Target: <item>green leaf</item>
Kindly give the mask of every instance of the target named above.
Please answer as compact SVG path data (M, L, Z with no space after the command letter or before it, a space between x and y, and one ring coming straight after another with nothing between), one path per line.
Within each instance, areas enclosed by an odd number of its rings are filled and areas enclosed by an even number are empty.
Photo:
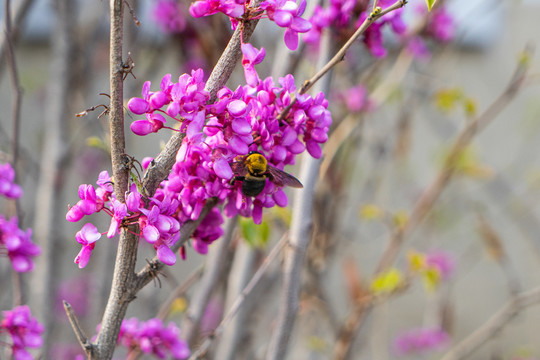
M428 11L431 11L432 7L433 7L437 0L426 0L427 8L428 6Z
M266 245L270 237L271 230L268 221L263 221L260 225L256 225L251 218L245 219L246 218L241 218L239 223L241 228L242 236L246 241L249 244L253 247L262 247Z

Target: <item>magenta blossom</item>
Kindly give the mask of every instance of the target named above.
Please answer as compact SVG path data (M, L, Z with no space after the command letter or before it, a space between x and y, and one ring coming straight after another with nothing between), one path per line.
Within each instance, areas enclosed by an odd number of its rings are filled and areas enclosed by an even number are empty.
M33 243L31 239L32 231L30 228L25 232L18 227L18 218L15 216L8 221L0 214L0 253L5 254L7 251L7 255L11 262L13 269L18 272L27 272L32 270L34 266L33 258L41 253L40 247Z
M450 336L445 331L438 328L418 328L416 329L409 330L397 336L394 341L394 349L397 355L401 356L414 354L418 355L433 351L444 349L450 342Z
M159 0L155 2L153 10L153 19L164 33L177 33L181 32L185 29L186 25L186 20L185 15L180 6L179 2L172 0Z
M270 166L283 170L285 166L294 164L297 155L307 150L313 157L319 158L322 154L321 146L328 138L327 134L332 121L326 98L322 92L313 95L297 93L294 79L291 74L279 79L279 84L274 83L273 78L259 79L251 85L241 86L234 90L225 87L218 91L214 104L206 104L210 95L206 92L201 70L179 76L178 82L172 82L171 75L164 76L158 91L152 92L147 82L143 87L143 97L131 99L127 107L138 114L167 116L179 123L178 130L186 134L176 155L176 161L167 177L156 190L153 198L144 197L133 183L126 195L126 204L120 204L113 193L107 175L100 180L94 194L90 185L81 187L79 196L82 200L67 213L70 220L79 220L87 213L103 211L112 217L108 235L114 235L120 226L139 225L139 235L155 249L158 257L164 264L173 265L177 260L172 248L179 241L181 227L187 222L197 220L208 202L213 201L223 205L223 209L216 207L210 211L192 235L193 249L202 254L206 253L209 245L223 234L223 213L230 217L237 215L252 217L255 223L262 223L263 208L287 205L288 199L281 185L268 178L261 192L255 196L244 196L241 180L233 181L238 174L238 166L252 150L263 155ZM76 260L80 267L86 265L99 235L97 229L88 225L78 233L77 240L84 246ZM243 48L247 67L254 66L265 54L246 44ZM143 167L151 166L153 159L144 159ZM76 216L74 208L82 214Z
M14 183L15 177L15 172L10 163L6 163L4 164L0 164L0 195L6 196L8 198L15 199L21 197L23 192L22 188L18 185Z
M0 332L7 332L11 337L11 346L13 359L18 360L24 360L33 359L32 355L27 350L27 348L38 348L42 346L43 342L41 335L44 330L43 326L31 315L30 308L26 305L16 307L9 311L3 311L3 319L0 324Z
M240 45L243 53L242 66L244 67L244 71L247 84L253 87L257 86L260 80L258 74L253 66L262 62L265 56L265 48L258 50L248 43Z
M295 51L298 47L298 33L306 33L312 28L311 23L301 17L306 9L307 0L301 0L299 6L295 1L289 0L267 0L260 4L261 9L265 9L269 19L275 22L278 26L286 28L284 36L284 40L286 45L289 49Z
M74 262L79 265L79 268L84 268L87 264L90 258L92 252L95 246L95 242L101 238L101 234L93 224L87 222L82 228L76 235L76 241L83 245L79 253L75 259Z
M184 359L190 356L190 351L186 343L179 338L180 330L172 321L166 327L160 319L155 318L144 322L140 322L135 318L123 320L118 339L118 343L127 348L130 352L139 350L146 354L151 354L163 360L169 356L175 359Z
M456 267L455 259L449 253L442 251L438 250L436 251L431 251L426 254L426 266L435 269L440 275L442 280L448 280L454 272Z

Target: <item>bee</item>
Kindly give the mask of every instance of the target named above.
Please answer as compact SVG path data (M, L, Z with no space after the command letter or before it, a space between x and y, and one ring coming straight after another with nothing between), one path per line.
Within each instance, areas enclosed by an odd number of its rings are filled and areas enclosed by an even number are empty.
M290 186L296 188L304 188L298 179L291 175L268 164L267 159L259 152L252 151L240 161L237 161L232 164L232 169L235 175L231 182L234 186L234 181L242 181L242 193L247 196L256 196L262 192L266 184L267 178L277 186Z

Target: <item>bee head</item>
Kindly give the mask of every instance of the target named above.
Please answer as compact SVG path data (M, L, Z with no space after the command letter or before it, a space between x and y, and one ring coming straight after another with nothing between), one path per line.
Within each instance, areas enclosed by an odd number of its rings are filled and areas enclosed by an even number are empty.
M261 154L257 152L251 152L247 157L245 160L245 164L250 174L254 174L256 175L265 173L267 170L267 161L265 157Z

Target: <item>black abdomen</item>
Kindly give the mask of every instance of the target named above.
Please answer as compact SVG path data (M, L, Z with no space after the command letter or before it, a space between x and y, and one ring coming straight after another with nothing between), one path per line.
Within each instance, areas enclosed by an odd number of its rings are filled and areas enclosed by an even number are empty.
M251 176L246 176L242 184L242 193L247 196L255 196L261 193L263 190L265 186L266 182L266 176L259 177Z

